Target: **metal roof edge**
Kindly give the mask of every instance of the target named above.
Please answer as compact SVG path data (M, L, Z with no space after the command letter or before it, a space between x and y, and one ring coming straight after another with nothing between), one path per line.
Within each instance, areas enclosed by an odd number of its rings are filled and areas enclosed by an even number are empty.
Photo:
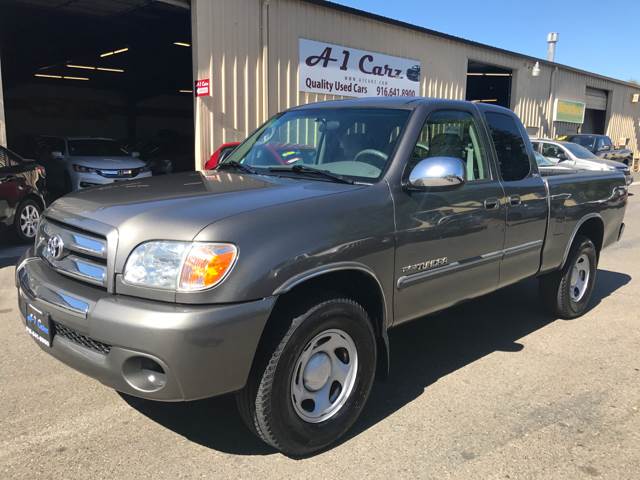
M472 46L489 49L496 52L538 62L542 65L564 69L573 72L593 77L598 79L612 82L636 89L640 91L640 85L622 80L554 62L550 62L544 59L520 53L445 33L399 20L358 9L326 0L302 0L305 2L318 6L328 8L363 17L392 25L416 31L437 37Z

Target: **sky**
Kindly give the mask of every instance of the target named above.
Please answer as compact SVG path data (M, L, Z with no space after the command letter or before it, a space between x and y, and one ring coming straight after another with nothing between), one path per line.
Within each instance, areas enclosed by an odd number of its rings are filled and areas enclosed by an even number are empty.
M546 37L549 32L559 32L555 62L626 81L634 79L640 83L640 0L555 0L540 0L534 1L510 0L333 0L338 3L449 34L497 47L536 57L546 58Z

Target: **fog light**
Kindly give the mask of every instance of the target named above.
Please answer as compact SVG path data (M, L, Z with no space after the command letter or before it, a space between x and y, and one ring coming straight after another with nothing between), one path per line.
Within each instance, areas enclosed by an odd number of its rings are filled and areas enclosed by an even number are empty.
M140 356L135 356L127 359L124 363L122 369L123 376L129 385L138 390L146 392L155 392L163 388L166 384L166 374L162 366L157 362L151 358Z

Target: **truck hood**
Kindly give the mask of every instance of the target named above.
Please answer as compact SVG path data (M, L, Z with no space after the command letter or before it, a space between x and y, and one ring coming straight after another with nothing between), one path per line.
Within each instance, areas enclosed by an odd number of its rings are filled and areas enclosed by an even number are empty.
M191 240L206 226L223 218L280 204L350 191L364 187L360 186L312 180L303 177L291 178L210 171L166 175L110 184L81 191L65 196L53 203L46 212L46 216L91 232L106 234L114 228L118 230L121 244L132 242L137 244L150 239Z
M621 170L625 170L627 169L626 165L622 163L617 161L600 158L595 158L591 159L577 159L577 166L587 169L598 170L607 170L612 169Z
M113 156L109 157L87 156L73 156L68 159L70 164L82 165L82 166L99 169L128 169L139 168L145 166L145 162L136 158L128 156Z

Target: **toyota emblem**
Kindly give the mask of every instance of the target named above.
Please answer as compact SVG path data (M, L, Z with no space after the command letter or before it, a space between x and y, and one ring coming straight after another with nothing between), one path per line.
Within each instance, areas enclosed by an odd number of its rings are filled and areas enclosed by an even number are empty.
M58 234L51 236L48 240L46 250L47 248L47 252L52 259L58 260L63 257L64 245L63 240Z

